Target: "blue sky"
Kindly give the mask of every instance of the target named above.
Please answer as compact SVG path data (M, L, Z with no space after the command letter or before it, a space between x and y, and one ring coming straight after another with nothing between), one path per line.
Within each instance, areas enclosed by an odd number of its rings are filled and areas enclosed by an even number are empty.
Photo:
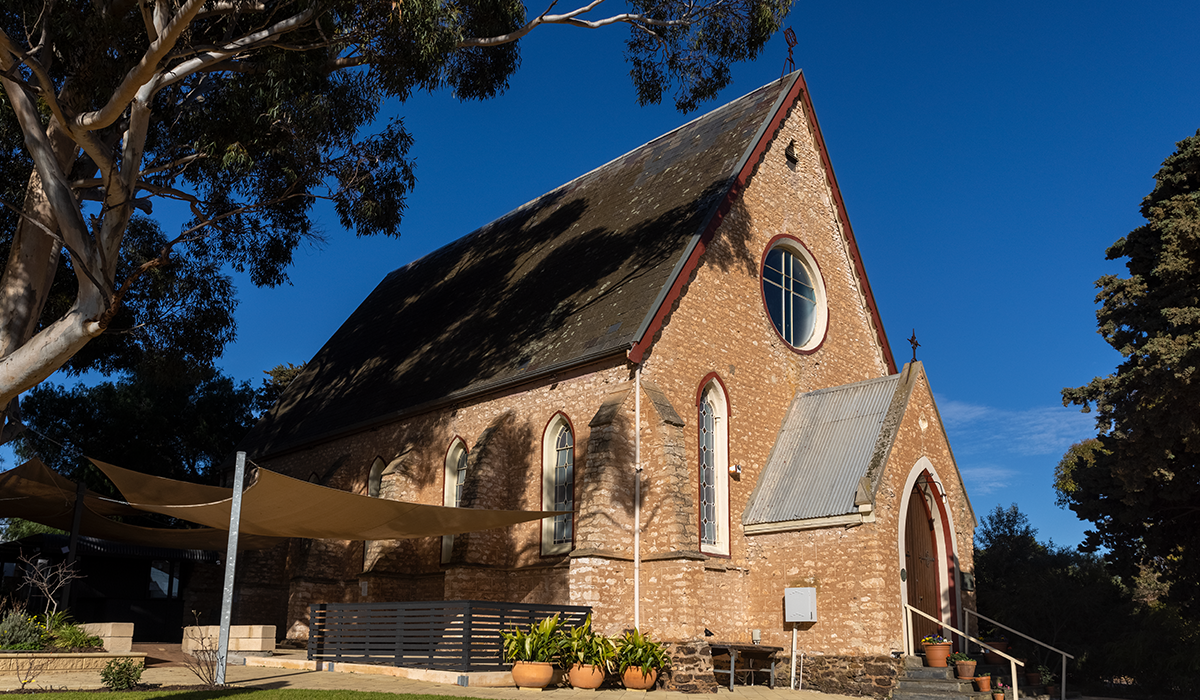
M1200 129L1200 56L1193 33L1200 24L1200 4L1194 0L1149 3L1057 2L797 3L786 23L796 31L795 66L803 69L888 335L899 361L912 357L905 339L914 331L974 507L980 517L997 505L1017 503L1044 537L1061 544L1078 544L1086 526L1053 505L1052 470L1066 447L1093 432L1091 417L1061 406L1059 391L1112 371L1119 358L1095 333L1094 281L1103 274L1124 272L1121 264L1104 260L1105 247L1140 224L1139 203L1153 186L1152 177L1177 142ZM588 30L541 27L522 41L523 64L504 96L486 103L461 103L448 93L422 95L394 108L415 138L418 180L399 239L357 239L325 216L326 244L300 250L290 286L257 290L241 277L238 338L220 362L228 374L257 383L266 367L307 361L386 273L690 119L667 105L638 108L622 56L623 29ZM754 63L735 66L733 84L703 112L780 77L788 48L779 35Z

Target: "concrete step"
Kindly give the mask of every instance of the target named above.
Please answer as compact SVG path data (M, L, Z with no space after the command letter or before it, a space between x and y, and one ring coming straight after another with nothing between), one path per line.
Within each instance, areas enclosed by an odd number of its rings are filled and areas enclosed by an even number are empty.
M952 668L928 667L920 666L918 667L906 667L904 670L906 676L910 678L933 679L953 679L956 671Z
M952 693L975 693L975 687L972 681L953 679L955 680L898 678L898 689L915 692Z

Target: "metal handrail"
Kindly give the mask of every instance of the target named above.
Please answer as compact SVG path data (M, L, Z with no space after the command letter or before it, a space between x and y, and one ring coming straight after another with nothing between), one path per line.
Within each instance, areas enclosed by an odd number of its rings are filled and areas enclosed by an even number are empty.
M1065 689L1067 658L1076 659L1073 655L1033 638L1006 625L981 614L973 610L967 609L965 612L990 623L996 625L1039 645L1062 655L1060 690L1060 700L1065 700Z
M908 628L909 632L906 636L906 652L909 656L914 654L912 632L913 626L912 613L916 613L937 624L943 629L948 629L957 634L979 644L984 648L1008 659L1010 664L1010 671L1012 682L1013 700L1019 700L1018 683L1016 669L1017 665L1025 666L1024 662L997 649L963 631L956 628L908 604L904 604L907 614Z

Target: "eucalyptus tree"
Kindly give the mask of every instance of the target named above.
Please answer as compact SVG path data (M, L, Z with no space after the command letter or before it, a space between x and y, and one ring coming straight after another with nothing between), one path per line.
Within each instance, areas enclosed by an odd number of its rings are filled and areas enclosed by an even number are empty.
M615 0L596 0L556 13L557 0L536 16L512 0L8 0L0 8L0 220L9 256L0 283L0 406L6 406L5 440L16 430L16 398L59 368L119 370L147 354L186 354L204 363L232 336L232 289L219 270L227 263L261 286L282 283L296 245L314 234L314 198L331 199L342 226L361 235L396 235L415 176L407 152L413 140L398 117L377 125L382 102L407 99L414 91L448 89L462 99L487 99L503 91L519 65L522 38L549 23L594 30L617 25L630 32L624 48L640 103L656 103L669 94L679 109L689 111L730 82L729 63L754 57L786 16L791 0L631 0L609 11ZM185 202L191 216L179 230L164 232L150 219L156 201ZM104 347L95 339L119 335Z

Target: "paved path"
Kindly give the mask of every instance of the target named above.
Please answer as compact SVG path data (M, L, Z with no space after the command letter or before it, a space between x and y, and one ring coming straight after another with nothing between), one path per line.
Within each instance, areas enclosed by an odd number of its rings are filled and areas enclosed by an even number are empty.
M539 692L512 688L464 687L387 676L251 666L228 666L227 680L232 686L250 688L293 688L423 694L503 700L697 700L697 696L657 690L648 693L627 691L620 689L593 691L558 688ZM135 651L148 653L147 667L142 676L142 683L157 686L194 685L198 683L196 676L181 663L182 656L177 653L178 644L174 649L140 645ZM720 688L714 700L851 700L848 696L828 694L808 690L772 689L765 686L735 686L735 691ZM58 690L83 690L103 687L98 672L47 674L37 679L28 686ZM22 686L16 676L0 676L0 691L17 689ZM283 652L282 656L303 657L303 652ZM1109 700L1084 697L1076 700Z
M504 700L646 700L697 700L695 695L657 690L648 693L627 691L620 689L593 691L558 688L539 692L512 688L464 687L379 675L231 665L227 670L227 681L234 686L252 688L294 688L424 694ZM137 645L134 651L148 653L147 667L141 679L144 684L159 686L192 685L198 683L196 676L182 664L177 648ZM724 688L717 694L726 700L850 700L846 696L826 694L808 690L770 689L764 686L737 686L733 693ZM28 686L66 690L103 688L98 672L44 674ZM21 684L16 676L0 676L0 691L20 688ZM303 656L303 652L283 652L281 656Z

